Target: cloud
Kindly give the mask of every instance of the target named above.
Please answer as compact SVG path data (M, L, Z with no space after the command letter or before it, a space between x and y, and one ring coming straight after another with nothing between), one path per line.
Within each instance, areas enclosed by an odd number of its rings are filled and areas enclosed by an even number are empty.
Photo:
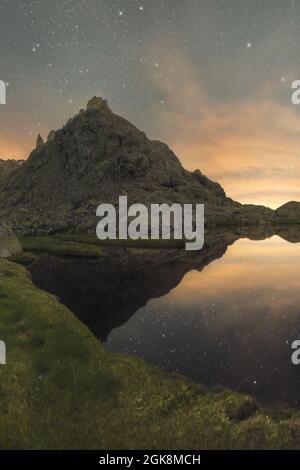
M165 109L159 111L160 119L159 124L161 137L166 141L179 157L185 167L192 170L198 168L210 177L219 181L229 196L242 202L259 203L275 207L291 199L300 199L300 109L290 103L284 104L270 97L272 92L265 93L266 83L253 95L237 100L215 101L209 98L207 91L191 64L173 48L165 45L163 49L169 49L168 58L162 61L159 70L151 73L157 87L165 97Z

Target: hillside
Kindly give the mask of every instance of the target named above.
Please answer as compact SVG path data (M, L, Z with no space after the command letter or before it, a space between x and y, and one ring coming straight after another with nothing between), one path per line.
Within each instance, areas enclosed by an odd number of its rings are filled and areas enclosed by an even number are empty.
M0 181L6 180L5 179L9 174L16 170L23 164L23 160L14 160L10 159L6 160L0 159Z

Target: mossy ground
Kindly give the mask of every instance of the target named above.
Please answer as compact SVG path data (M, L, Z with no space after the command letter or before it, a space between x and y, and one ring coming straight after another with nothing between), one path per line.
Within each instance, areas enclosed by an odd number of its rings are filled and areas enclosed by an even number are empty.
M103 248L99 245L96 244L96 236L95 239L95 243L88 243L76 239L74 235L71 240L57 237L41 237L25 238L21 240L22 247L26 251L46 252L54 255L67 257L96 258L103 256Z
M136 358L113 354L106 351L96 338L53 296L36 288L32 283L26 269L7 260L0 260L0 337L7 344L7 365L0 365L0 447L4 449L63 449L67 448L142 449L270 448L300 448L300 413L291 411L283 412L261 409L248 397L229 391L212 392L178 375L168 375Z
M97 258L103 256L103 249L110 246L113 247L156 249L165 249L184 248L184 240L150 240L140 240L118 240L100 240L94 235L86 235L67 235L43 237L32 237L24 238L20 241L25 251L41 251L56 255L65 257L72 256L88 258Z

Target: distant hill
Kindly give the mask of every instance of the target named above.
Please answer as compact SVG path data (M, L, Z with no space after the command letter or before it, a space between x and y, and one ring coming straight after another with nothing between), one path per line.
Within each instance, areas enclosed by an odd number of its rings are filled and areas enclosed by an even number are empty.
M0 218L19 234L51 234L61 232L79 232L94 231L97 221L95 215L96 207L102 202L117 203L119 195L127 195L129 203L139 202L147 204L156 202L205 203L205 224L212 225L229 224L233 225L250 224L256 225L273 222L275 214L272 210L261 206L243 205L228 198L220 185L210 180L198 170L191 172L185 170L179 160L165 143L148 139L146 135L125 119L113 113L104 99L93 97L88 103L86 108L70 119L62 129L51 131L46 142L39 135L36 147L23 164L13 161L0 163Z

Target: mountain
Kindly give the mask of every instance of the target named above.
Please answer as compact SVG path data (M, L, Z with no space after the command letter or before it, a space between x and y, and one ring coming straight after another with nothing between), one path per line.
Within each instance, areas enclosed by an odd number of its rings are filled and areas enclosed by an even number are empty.
M0 167L0 216L2 221L21 235L35 234L40 235L62 232L78 232L95 231L97 220L95 216L96 207L103 202L109 202L117 204L119 195L127 195L129 204L137 202L148 204L153 203L205 203L205 219L207 225L256 225L274 222L275 212L262 206L243 205L228 198L220 185L210 180L198 170L191 172L185 170L179 160L165 143L148 139L146 135L125 119L113 113L104 99L93 97L88 103L86 108L71 118L63 128L56 131L51 131L46 142L39 135L36 147L23 164L7 163L6 176L1 178L1 163Z

